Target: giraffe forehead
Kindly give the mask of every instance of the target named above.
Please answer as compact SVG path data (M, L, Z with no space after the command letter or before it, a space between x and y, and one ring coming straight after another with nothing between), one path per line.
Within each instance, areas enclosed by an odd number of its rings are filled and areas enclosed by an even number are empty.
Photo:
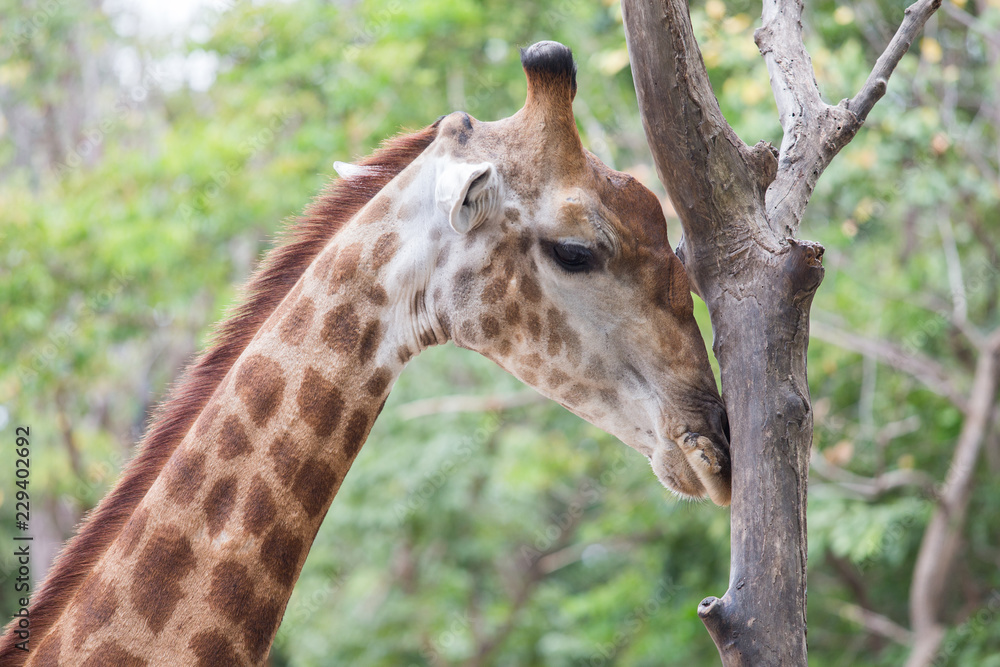
M659 199L647 188L630 175L613 170L602 163L594 155L589 155L593 176L593 190L602 207L608 211L607 222L615 227L625 246L670 251L665 218Z
M554 156L544 125L529 125L517 116L493 122L479 122L463 113L457 112L442 120L435 153L442 158L464 161L483 160L493 162L501 174L508 193L508 210L518 210L522 228L536 228L536 233L563 236L574 236L602 242L627 255L657 261L659 251L669 250L665 219L658 198L631 175L611 169L592 154L580 148L580 160L568 159L566 155ZM639 249L655 251L652 257Z

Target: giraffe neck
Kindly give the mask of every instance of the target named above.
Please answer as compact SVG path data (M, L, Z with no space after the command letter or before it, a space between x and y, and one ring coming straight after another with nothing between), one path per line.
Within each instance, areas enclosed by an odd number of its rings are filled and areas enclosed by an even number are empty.
M405 362L425 346L443 340L442 328L424 313L421 324L410 321L421 316L423 299L397 289L390 298L384 283L405 284L411 262L392 261L400 243L397 209L389 192L374 198L323 250L240 356L115 541L97 561L89 577L27 664L44 664L47 653L73 665L95 655L159 662L173 658L180 664L258 664L266 655L310 546L333 499Z

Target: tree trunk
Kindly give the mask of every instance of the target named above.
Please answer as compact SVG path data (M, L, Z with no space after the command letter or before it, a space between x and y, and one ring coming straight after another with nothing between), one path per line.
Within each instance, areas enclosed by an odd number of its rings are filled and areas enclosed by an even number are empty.
M722 117L696 42L685 0L622 0L625 30L641 116L658 172L685 231L677 251L697 292L708 305L715 336L714 350L722 371L722 391L730 422L733 485L730 583L723 598L706 597L698 611L727 666L806 665L806 492L813 425L806 373L810 305L823 276L821 245L792 239L817 179L836 153L854 137L874 103L884 94L888 76L940 0L921 0L907 11L905 20L859 94L835 107L822 102L801 36L801 1L764 0L763 26L754 36L768 66L784 133L780 154L767 144L745 145Z

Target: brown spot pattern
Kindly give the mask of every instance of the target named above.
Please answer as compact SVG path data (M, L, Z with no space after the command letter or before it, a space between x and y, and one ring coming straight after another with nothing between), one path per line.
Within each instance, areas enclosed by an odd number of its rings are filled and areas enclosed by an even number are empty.
M240 563L232 561L223 561L215 566L213 570L208 599L210 608L221 613L235 624L239 625L253 604L256 588L247 567Z
M557 369L552 371L547 381L548 385L554 388L557 388L569 380L570 378L567 374L560 370Z
M243 525L252 535L261 536L269 525L273 523L277 514L277 508L270 490L261 475L255 475L243 505Z
M175 452L168 465L166 488L168 499L186 505L193 500L203 481L205 476L204 466L206 458L205 454L201 452L193 452L185 447L179 451Z
M368 287L366 293L369 301L376 306L385 306L388 302L388 295L384 287L378 284L375 284Z
M403 201L400 205L397 211L397 219L403 221L409 220L415 215L415 207L409 201ZM412 179L415 171L410 174L402 173L399 177L399 185L404 189ZM435 230L440 234L439 230L435 229ZM404 183L404 178L407 183Z
M371 269L377 272L389 261L393 258L398 250L399 242L399 235L395 232L388 232L379 237L372 250Z
M261 545L260 560L265 568L276 582L287 587L293 584L298 572L298 562L305 546L303 540L290 532L280 524L274 526L268 536Z
M352 412L345 431L343 447L347 457L353 459L359 451L365 440L368 431L369 423L367 412L357 409Z
M156 635L163 629L184 594L180 583L195 567L196 561L189 541L177 528L165 528L155 533L145 546L136 563L134 580L130 588L131 600L137 614L145 620Z
M256 594L254 583L247 568L242 564L234 562L222 562L213 569L209 601L210 607L225 616L235 625L243 627L243 639L254 663L259 662L263 657L280 620L281 609L280 605Z
M271 602L258 598L258 602L252 613L246 617L244 627L244 640L249 651L255 662L259 662L264 657L281 620L282 606L279 602Z
M439 322L443 330L448 338L451 338L451 320L446 311L442 311L437 313ZM440 303L439 299L435 302Z
M303 381L297 399L302 417L312 428L319 437L328 437L338 425L344 405L344 401L340 391L317 371L310 367L305 370Z
M220 404L216 401L212 401L199 417L196 423L196 435L203 438L209 431L220 410Z
M214 539L227 522L235 504L238 491L238 481L235 474L216 481L205 499L204 509L207 516L207 524L209 537Z
M331 273L334 269L338 254L338 247L332 246L321 254L316 261L314 269L314 275L319 282L325 283L331 279Z
M582 348L579 336L573 329L566 327L562 333L563 341L566 346L568 354L568 358L572 363L577 364L580 362L582 355Z
M501 356L507 356L510 352L512 348L511 343L509 339L503 338L497 345L496 352Z
M527 255L532 245L532 237L524 232L517 238L518 250L518 254L523 255ZM519 213L517 217L519 218Z
M584 385L576 382L570 389L566 396L567 401L573 404L578 405L585 401L589 395L589 389Z
M82 663L81 667L146 667L149 662L130 653L115 641L106 641L96 648L86 661Z
M439 251L435 263L435 268L442 268L447 264L451 253L451 245L443 245ZM440 239L441 234L439 229L435 228L432 234L431 241L436 241ZM436 232L437 238L433 237Z
M76 598L74 614L77 620L74 636L75 647L79 650L85 640L94 632L105 626L111 619L118 606L118 600L114 588L110 583L103 580L97 573L93 573L82 586Z
M284 483L289 483L293 477L298 467L299 462L298 458L294 455L293 442L289 434L285 433L273 440L269 448L268 453L273 462L275 472L280 480Z
M581 350L579 335L567 324L565 315L555 308L550 308L547 312L547 324L550 332L549 345L549 355L557 354L561 345L565 344L568 356L579 361ZM552 347L556 348L554 352Z
M387 388L391 379L391 373L385 368L379 367L366 382L363 388L370 396L381 396Z
M548 337L547 352L549 356L554 356L558 355L562 347L562 338L557 330L550 329L548 333Z
M406 363L413 357L413 353L408 346L404 344L397 347L397 357L401 363Z
M523 366L527 368L537 369L543 367L543 361L540 355L536 353L532 353L520 359L520 361Z
M236 375L235 390L248 408L252 421L258 426L263 426L277 410L281 402L285 383L280 365L271 359L260 355L255 355L243 361Z
M474 298L473 289L475 282L475 275L474 271L468 268L464 268L457 271L452 282L453 288L453 299L455 310L460 311L472 303Z
M517 325L521 319L520 304L516 301L511 301L506 305L504 315L504 321L511 326Z
M138 545L145 530L149 514L148 510L137 510L130 518L123 529L118 538L120 542L122 550L122 558L128 558L132 554Z
M368 323L361 337L358 353L359 361L364 364L369 362L374 356L378 349L382 336L382 331L381 322L377 319Z
M341 284L351 279L355 276L360 259L362 247L358 242L342 249L338 254L331 277L331 281L329 293L333 294L340 288Z
M542 331L540 318L537 313L531 312L527 314L526 325L531 336L533 341L537 342L540 340Z
M229 414L223 422L219 435L220 439L219 455L225 460L230 460L238 456L248 454L251 450L249 437L244 426L237 416Z
M198 660L196 667L216 667L222 665L239 665L244 664L236 650L227 638L217 631L210 630L197 633L190 641L188 646L194 653Z
M350 354L358 343L360 325L358 316L352 304L346 303L336 307L326 315L321 333L321 337L332 350L341 354Z
M457 334L457 338L456 342L464 346L468 346L476 343L479 338L479 333L480 329L473 320L466 320L460 324Z
M494 339L500 334L500 325L496 318L491 315L483 315L480 320L482 330L487 339Z
M338 479L336 471L328 464L316 458L304 462L300 468L292 487L292 494L302 505L309 516L314 518L320 513L333 492Z
M34 664L38 667L59 667L59 659L61 648L61 635L57 630L44 637L40 645L35 649Z
M358 225L369 225L383 220L388 216L390 209L390 198L385 196L376 196L363 210L358 219Z
M482 299L485 304L492 304L504 298L509 284L509 281L506 275L502 274L497 276L487 284L482 293Z
M519 288L522 295L529 303L536 303L542 298L541 290L537 281L531 274L524 274L520 277L519 284Z
M613 388L601 389L600 394L601 400L607 405L613 407L617 407L619 403L619 397L617 391Z
M279 333L281 339L286 345L297 346L302 342L311 328L315 312L315 306L313 300L308 297L301 297L296 305L290 311L283 321Z

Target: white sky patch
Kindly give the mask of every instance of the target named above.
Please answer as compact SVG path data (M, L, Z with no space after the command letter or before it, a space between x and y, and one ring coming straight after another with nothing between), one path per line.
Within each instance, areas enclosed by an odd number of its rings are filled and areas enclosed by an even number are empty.
M198 49L187 53L186 46L190 42L205 43L211 35L211 28L195 19L207 10L222 12L233 7L238 0L173 0L166 2L159 0L105 0L103 9L112 19L115 30L122 36L157 41L177 49L152 63L150 67L156 74L156 86L167 92L173 92L186 87L197 92L207 91L214 82L219 69L219 56L215 52ZM133 47L124 47L115 55L114 67L122 87L138 86L144 75L140 54Z
M119 19L123 27L134 35L145 37L160 38L186 34L194 18L203 7L212 6L212 0L171 0L167 3L160 0L106 0L105 9L110 15L123 14L131 15L131 17Z

